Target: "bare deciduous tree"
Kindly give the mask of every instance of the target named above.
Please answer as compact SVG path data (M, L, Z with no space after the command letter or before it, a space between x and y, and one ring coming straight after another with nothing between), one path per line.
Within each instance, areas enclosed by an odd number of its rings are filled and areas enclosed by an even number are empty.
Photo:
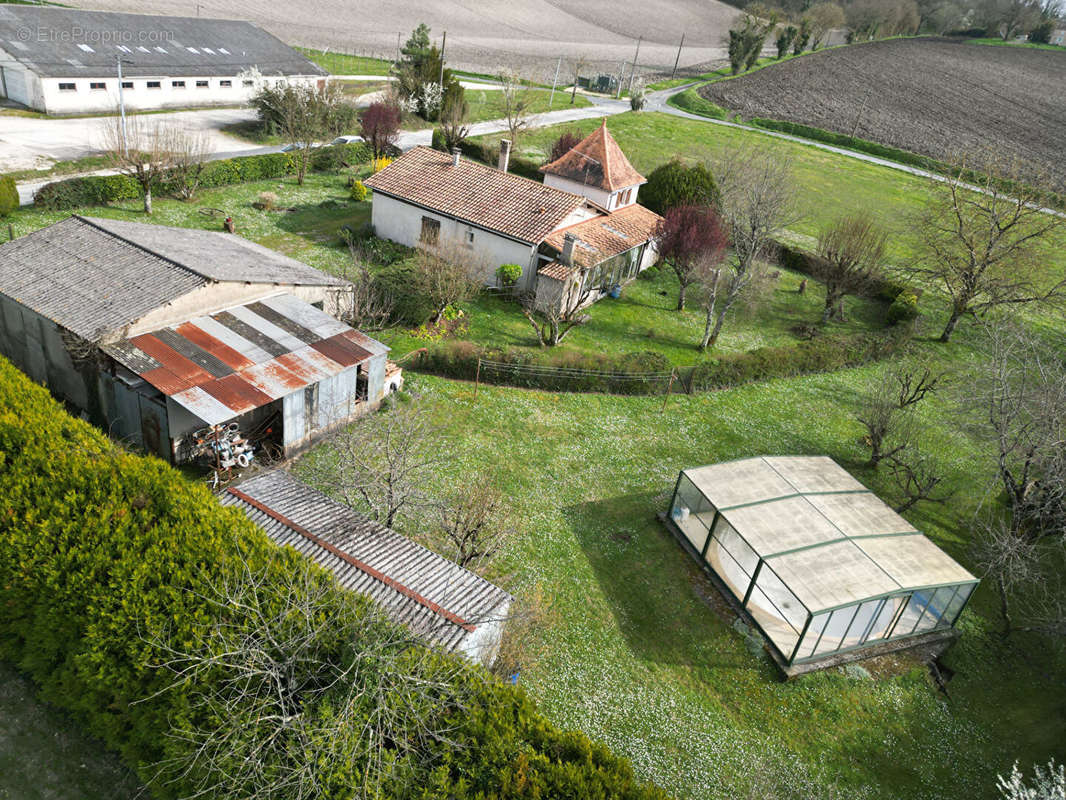
M574 327L583 323L586 318L582 311L596 286L588 279L589 269L575 265L570 275L563 281L538 281L537 292L526 292L521 299L523 313L535 331L540 347L556 347Z
M466 121L468 111L467 103L463 101L447 105L442 112L440 117L439 126L444 139L444 144L449 152L461 147L469 135L470 127Z
M128 176L136 182L142 191L144 214L152 214L152 191L173 164L176 135L171 125L140 115L127 115L125 125L117 114L110 119L104 130L104 147L110 165L120 173Z
M845 297L860 292L879 276L886 243L887 235L868 213L856 213L842 216L822 230L819 236L816 256L810 262L812 275L824 283L826 290L825 303L822 314L822 324L828 323L832 317L844 322L843 302Z
M186 798L228 796L264 800L308 800L326 795L337 782L356 783L359 796L383 796L398 760L420 756L434 745L462 746L449 739L455 714L463 708L457 677L463 665L418 646L409 630L388 621L381 610L365 599L342 591L308 561L287 576L285 586L246 565L229 578L208 584L200 597L213 613L200 624L193 640L176 641L163 635L148 643L163 656L153 667L170 676L168 688L180 686L189 698L189 713L171 721L169 756L158 766L157 783L180 788Z
M925 259L905 269L920 280L939 284L951 300L951 312L940 339L947 343L963 314L980 314L999 307L1060 300L1066 292L1066 278L1050 277L1040 256L1049 235L1064 225L1061 216L1045 212L1047 193L1031 187L1031 179L1017 162L1005 162L990 155L983 160L987 165L970 174L968 170L976 159L959 159L946 179L931 180L927 203L917 223L926 251ZM976 191L969 189L966 179L973 179Z
M524 81L514 72L510 70L502 70L496 75L500 88L503 118L506 122L513 148L517 146L519 136L523 133L530 123L530 109L532 105L533 97Z
M868 465L875 468L885 459L895 457L909 446L911 432L906 415L901 414L921 401L927 395L936 390L945 376L927 367L917 367L905 364L895 368L884 370L873 378L872 385L857 416L866 429L865 441L871 452Z
M943 477L937 464L930 456L920 453L908 453L898 452L888 458L889 471L902 498L901 502L895 506L895 511L902 514L921 502L943 503L950 499L952 492L938 491L943 481Z
M1040 765L1035 765L1032 783L1028 782L1018 768L1016 761L1009 776L997 775L997 787L1003 800L1061 800L1066 797L1066 768L1061 764L1057 766L1053 757L1048 763L1046 769Z
M168 176L176 194L183 200L192 200L199 188L202 174L212 150L211 143L205 131L187 131L173 126L168 136L170 143L171 161Z
M572 63L572 67L574 80L572 88L570 104L573 105L576 100L576 93L581 77L589 62L587 57L583 55L577 57Z
M463 567L480 571L488 565L505 545L512 532L508 502L506 497L498 489L483 482L473 482L453 494L448 501L438 506L437 522L440 532L447 541L453 560Z
M475 277L485 275L488 269L487 261L475 250L455 241L445 239L434 244L426 243L417 251L414 261L416 288L426 299L433 309L432 324L436 325L440 323L448 307L469 299L476 294L481 285Z
M339 292L339 317L353 327L364 330L379 330L387 326L393 319L396 307L395 297L389 287L372 273L368 265L369 260L364 253L360 242L350 238L348 245L352 260L341 273L340 277L350 281L352 285Z
M754 148L739 148L728 152L715 169L721 194L720 210L732 249L715 294L715 321L707 346L714 346L729 312L745 292L757 279L758 261L765 256L777 235L786 227L799 219L795 199L795 185L789 160L780 152Z
M390 528L431 506L432 500L426 488L433 473L444 460L443 437L431 418L427 407L421 402L399 403L347 426L332 436L327 445L306 456L302 462L313 485L366 513L372 518Z

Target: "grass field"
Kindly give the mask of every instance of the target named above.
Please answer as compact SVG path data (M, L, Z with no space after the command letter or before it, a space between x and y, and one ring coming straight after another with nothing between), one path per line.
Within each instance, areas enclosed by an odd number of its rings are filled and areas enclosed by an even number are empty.
M141 787L137 778L97 741L86 737L66 715L36 699L32 683L0 661L0 800L134 800Z
M700 353L697 347L704 329L704 314L692 295L684 312L676 312L678 284L675 275L667 268L652 280L636 280L625 286L619 299L605 298L588 308L589 322L571 330L559 349L591 355L607 352L618 354L646 351L660 352L677 365L684 366L712 357L714 353L747 351L759 347L796 343L793 326L818 323L825 294L812 280L803 296L797 291L803 276L783 269L775 285L768 286L757 303L732 315L714 352ZM532 328L515 302L485 294L464 306L470 327L458 336L485 345L526 350L532 354L543 354ZM831 323L825 330L832 333L848 333L875 329L883 325L885 306L869 299L847 298L845 323ZM382 338L399 355L427 344L407 330L384 331Z
M554 721L582 729L633 759L638 769L683 798L822 797L809 784L839 783L842 798L970 800L994 797L994 777L1018 758L1024 764L1064 755L1066 699L1056 688L1066 663L1040 640L1019 640L1007 648L997 636L993 592L982 588L961 623L963 639L945 660L957 673L944 698L917 663L897 657L871 667L877 680L854 679L837 669L781 684L765 655L750 650L704 578L654 518L665 506L679 468L764 453L827 453L892 501L886 478L861 467L864 451L855 414L859 393L877 372L867 368L671 400L664 414L661 399L552 394L482 386L476 402L470 385L411 375L411 390L422 394L447 434L448 462L428 492L480 480L499 487L514 503L520 533L501 571L514 570L518 588L536 585L555 602L557 624L545 633L549 655L521 678ZM967 564L966 525L992 471L991 461L954 423L954 398L943 395L923 408L922 448L940 458L955 496L949 506L921 506L907 517ZM920 347L967 358L965 348Z
M713 591L655 520L681 467L764 453L826 453L892 500L887 478L862 468L861 428L853 418L861 392L878 374L871 368L754 385L697 396L672 398L663 414L661 399L551 394L483 386L475 403L470 385L409 374L410 386L428 402L448 436L449 459L431 491L459 481L482 480L498 486L515 504L520 530L504 565L518 590L537 584L556 602L558 623L543 633L550 646L547 658L522 673L522 680L555 722L580 728L632 758L639 771L685 798L770 797L773 783L791 787L785 796L812 800L831 778L841 784L844 797L913 800L978 800L995 797L994 777L1018 758L1024 765L1066 756L1066 698L1061 691L1064 656L1042 640L1021 638L1008 646L998 637L994 593L982 587L961 623L963 638L946 661L957 673L945 698L916 663L896 658L874 668L876 680L861 680L835 670L781 685L764 656L752 652L721 613ZM805 216L795 229L803 237L845 210L870 207L893 232L892 258L898 263L915 253L909 218L920 205L925 182L900 172L753 133L655 114L624 114L608 125L636 166L645 173L674 154L709 160L733 145L761 141L793 163ZM193 204L158 198L152 222L218 230L222 222L199 214L200 207L217 207L234 216L240 234L327 271L340 271L348 261L337 230L367 221L370 205L348 203L343 175L315 175L301 189L289 178L203 191ZM967 565L969 521L991 478L992 462L957 418L958 398L945 392L922 407L921 448L937 457L955 494L949 504L920 506L907 517ZM657 325L666 319L671 286L641 281L628 288L623 302L597 306L602 338L574 346L619 346L651 305ZM975 327L966 321L948 347L927 341L941 320L930 318L919 333L918 351L956 370L954 395L964 395L979 355ZM524 319L472 304L471 323L485 337L523 336ZM23 208L10 217L19 235L68 215ZM529 155L542 154L559 129L529 132L518 148ZM144 221L134 200L82 213ZM771 338L781 334L785 324L760 326L737 317L725 328ZM289 212L257 211L250 205L261 190L275 191ZM76 782L80 760L57 757L55 771ZM675 340L679 360L692 324L662 334ZM1066 328L1060 316L1039 319L1056 336ZM561 126L586 132L598 122Z
M1011 40L1006 42L1001 38L997 37L995 38L979 38L968 40L968 43L978 45L1016 47L1054 51L1066 54L1066 46L1031 42L1022 42Z

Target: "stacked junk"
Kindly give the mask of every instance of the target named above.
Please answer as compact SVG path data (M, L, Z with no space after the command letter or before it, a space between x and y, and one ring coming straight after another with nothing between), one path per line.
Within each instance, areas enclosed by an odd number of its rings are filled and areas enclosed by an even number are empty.
M248 439L242 436L238 424L233 422L226 424L214 425L198 430L193 434L194 452L197 459L206 466L214 471L213 484L217 484L235 477L234 470L249 467L254 457L254 447Z

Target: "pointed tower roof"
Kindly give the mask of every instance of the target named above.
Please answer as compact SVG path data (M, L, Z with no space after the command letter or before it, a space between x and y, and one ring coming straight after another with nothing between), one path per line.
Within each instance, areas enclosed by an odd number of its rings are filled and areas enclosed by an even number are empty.
M607 120L604 116L601 126L560 158L540 168L541 173L556 175L582 184L599 188L609 192L645 183L646 179L635 170L607 128Z

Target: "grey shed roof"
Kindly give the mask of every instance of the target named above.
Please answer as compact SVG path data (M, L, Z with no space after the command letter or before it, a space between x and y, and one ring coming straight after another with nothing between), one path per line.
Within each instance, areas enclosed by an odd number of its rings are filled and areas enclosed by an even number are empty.
M114 75L116 55L130 61L122 67L125 76L189 75L233 75L252 66L267 75L326 75L325 71L269 33L246 21L91 11L32 5L0 5L0 48L33 72L46 77L97 77Z
M149 312L212 281L230 280L257 283L309 285L341 285L345 282L234 235L74 216L0 246L0 292L87 340L94 341L133 322Z
M288 472L277 470L260 474L226 491L221 497L222 504L238 507L278 544L291 546L334 574L342 587L368 595L383 606L389 616L432 644L453 652L482 624L498 622L502 610L512 599L508 593L482 578L300 482Z

